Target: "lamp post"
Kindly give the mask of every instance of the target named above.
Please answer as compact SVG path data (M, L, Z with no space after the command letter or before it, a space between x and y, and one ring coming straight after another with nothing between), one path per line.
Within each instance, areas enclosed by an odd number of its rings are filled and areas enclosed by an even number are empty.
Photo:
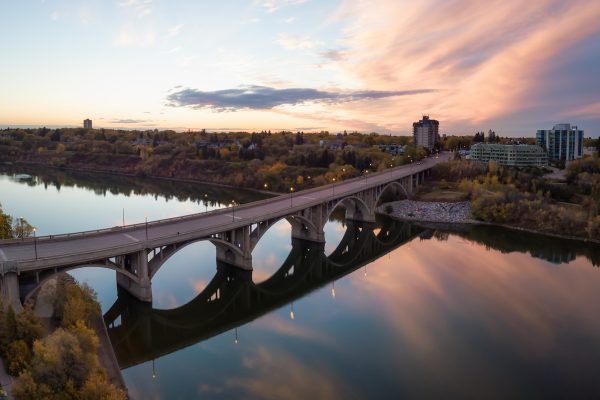
M207 214L208 201L207 198L208 197L207 193L204 194L205 210L205 214Z
M24 219L23 217L19 217L20 227L20 235L22 240L24 240L24 232L23 223Z
M37 251L37 244L36 233L36 229L34 226L33 230L34 238L34 244L35 258L37 261L38 256Z
M232 207L232 221L235 221L235 200L232 200L230 204Z
M334 176L333 181L332 190L332 194L335 194L335 185L336 179Z
M294 188L292 187L290 187L290 207L294 206L293 205L293 194Z
M145 228L146 240L148 240L148 220L146 215L145 217Z
M365 186L367 183L368 174L369 170L365 170Z
M268 184L266 183L264 183L264 189L267 190L268 188Z
M122 225L124 228L125 224L125 220L124 208L124 206L122 209Z

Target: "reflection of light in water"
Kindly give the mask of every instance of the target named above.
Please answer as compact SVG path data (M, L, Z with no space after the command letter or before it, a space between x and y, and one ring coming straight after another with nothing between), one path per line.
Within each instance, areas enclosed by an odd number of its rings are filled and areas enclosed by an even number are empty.
M152 360L152 378L155 379L157 375L156 376L155 367L155 363L153 358Z
M335 282L336 281L332 282L331 295L334 300L336 297L335 286Z
M235 337L234 342L237 346L238 342L238 337L237 326L235 329Z
M364 276L366 279L367 275L367 265L365 265L364 270Z
M291 304L290 315L290 319L293 320L295 319L294 309L293 306L293 301Z

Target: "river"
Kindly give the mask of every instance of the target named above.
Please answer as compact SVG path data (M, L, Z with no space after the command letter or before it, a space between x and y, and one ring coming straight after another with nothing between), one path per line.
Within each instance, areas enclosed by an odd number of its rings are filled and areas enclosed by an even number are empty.
M430 398L532 398L543 397L594 398L599 396L600 324L600 250L598 246L487 227L447 230L419 227L381 219L375 225L346 223L339 212L327 225L325 247L292 241L288 222L279 222L260 240L253 254L254 272L249 276L216 264L214 247L206 241L185 247L166 263L152 280L153 304L142 304L117 291L114 271L86 267L70 272L80 281L88 283L97 293L130 395L135 399L236 398ZM123 224L182 215L260 199L257 193L192 184L56 171L0 170L0 201L6 213L27 219L42 235L108 227ZM29 173L30 177L15 177L15 172Z

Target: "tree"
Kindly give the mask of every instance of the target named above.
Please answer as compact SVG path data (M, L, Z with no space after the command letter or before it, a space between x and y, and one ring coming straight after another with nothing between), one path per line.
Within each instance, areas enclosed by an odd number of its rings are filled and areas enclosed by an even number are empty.
M0 203L0 239L9 239L13 237L12 224L12 217L2 212L2 207Z
M12 234L13 238L21 239L32 236L34 228L26 219L22 218L18 218L13 221Z

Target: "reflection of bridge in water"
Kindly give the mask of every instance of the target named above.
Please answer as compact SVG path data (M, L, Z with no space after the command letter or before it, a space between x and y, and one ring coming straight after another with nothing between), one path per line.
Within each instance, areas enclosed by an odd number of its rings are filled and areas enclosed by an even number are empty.
M410 225L386 219L381 226L371 223L349 221L346 232L336 250L328 257L324 255L324 243L292 239L293 248L282 266L266 281L256 284L252 281L252 273L218 262L217 273L204 291L187 304L172 310L153 309L150 303L139 301L124 291L120 291L119 298L104 317L120 368L126 368L155 359L237 327L253 320L268 312L288 303L377 259L410 240L423 230Z

